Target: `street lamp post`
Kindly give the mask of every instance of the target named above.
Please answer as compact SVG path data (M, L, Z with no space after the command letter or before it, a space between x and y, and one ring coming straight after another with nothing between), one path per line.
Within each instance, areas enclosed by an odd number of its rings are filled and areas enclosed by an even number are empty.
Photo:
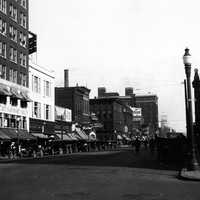
M197 161L195 140L193 128L193 117L192 106L191 87L191 83L190 79L191 73L191 56L188 48L185 49L185 53L183 56L183 62L185 66L186 81L187 89L187 110L186 114L187 124L187 135L189 147L188 158L188 163L187 170L189 171L193 171L199 169L199 166Z

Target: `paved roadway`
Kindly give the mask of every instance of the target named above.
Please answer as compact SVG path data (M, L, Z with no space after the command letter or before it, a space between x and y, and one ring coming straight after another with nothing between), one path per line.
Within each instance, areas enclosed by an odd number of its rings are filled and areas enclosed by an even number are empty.
M15 163L0 163L0 199L3 200L75 200L148 200L200 200L200 183L196 182L179 180L176 177L178 172L172 168L160 165L156 162L154 157L147 151L143 149L137 156L132 149L123 149L119 152L107 153L87 153L80 155L72 155L64 157L48 158L40 160L34 160L22 161Z

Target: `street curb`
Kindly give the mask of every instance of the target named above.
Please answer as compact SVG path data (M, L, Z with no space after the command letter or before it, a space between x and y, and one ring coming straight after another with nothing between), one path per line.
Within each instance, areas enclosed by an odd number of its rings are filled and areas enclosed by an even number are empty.
M78 153L74 153L59 155L54 155L39 157L34 158L34 157L27 158L11 159L2 159L0 160L0 164L3 163L14 163L22 161L38 160L42 160L47 158L51 159L55 158L64 157L81 156L96 155L104 155L110 153L108 154L117 153L121 151L119 150L114 150L112 151L108 151L92 152L88 152Z

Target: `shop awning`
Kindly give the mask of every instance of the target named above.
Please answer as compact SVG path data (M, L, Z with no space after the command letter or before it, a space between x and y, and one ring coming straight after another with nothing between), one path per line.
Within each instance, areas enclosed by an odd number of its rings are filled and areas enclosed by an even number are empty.
M10 88L11 96L16 98L21 99L23 98L20 92L21 91L15 88L11 88L11 90Z
M71 139L73 141L77 141L78 140L75 134L73 133L69 133L67 134Z
M88 140L89 139L87 135L86 135L84 131L79 128L76 128L75 133L75 134L77 137L77 139L84 140Z
M34 135L36 137L44 139L48 139L48 136L41 133L32 133L32 135Z
M57 134L57 135L61 141L63 139L65 141L72 141L73 140L69 135L65 134L61 135L63 134Z
M11 92L9 90L8 86L4 85L5 84L0 83L0 95L11 96Z
M23 100L31 102L32 101L29 96L28 94L29 93L25 91L21 91L21 95Z
M11 139L15 139L26 140L36 140L36 137L29 133L27 132L29 131L24 130L20 130L9 128L0 128L0 133L2 132L8 137Z
M10 140L11 138L1 131L0 132L0 139L3 140Z

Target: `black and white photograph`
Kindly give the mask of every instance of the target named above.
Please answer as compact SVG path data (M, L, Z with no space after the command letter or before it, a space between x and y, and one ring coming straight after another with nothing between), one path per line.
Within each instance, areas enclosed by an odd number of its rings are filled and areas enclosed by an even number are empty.
M200 53L200 2L192 0L58 0L0 0L0 200L200 200Z

